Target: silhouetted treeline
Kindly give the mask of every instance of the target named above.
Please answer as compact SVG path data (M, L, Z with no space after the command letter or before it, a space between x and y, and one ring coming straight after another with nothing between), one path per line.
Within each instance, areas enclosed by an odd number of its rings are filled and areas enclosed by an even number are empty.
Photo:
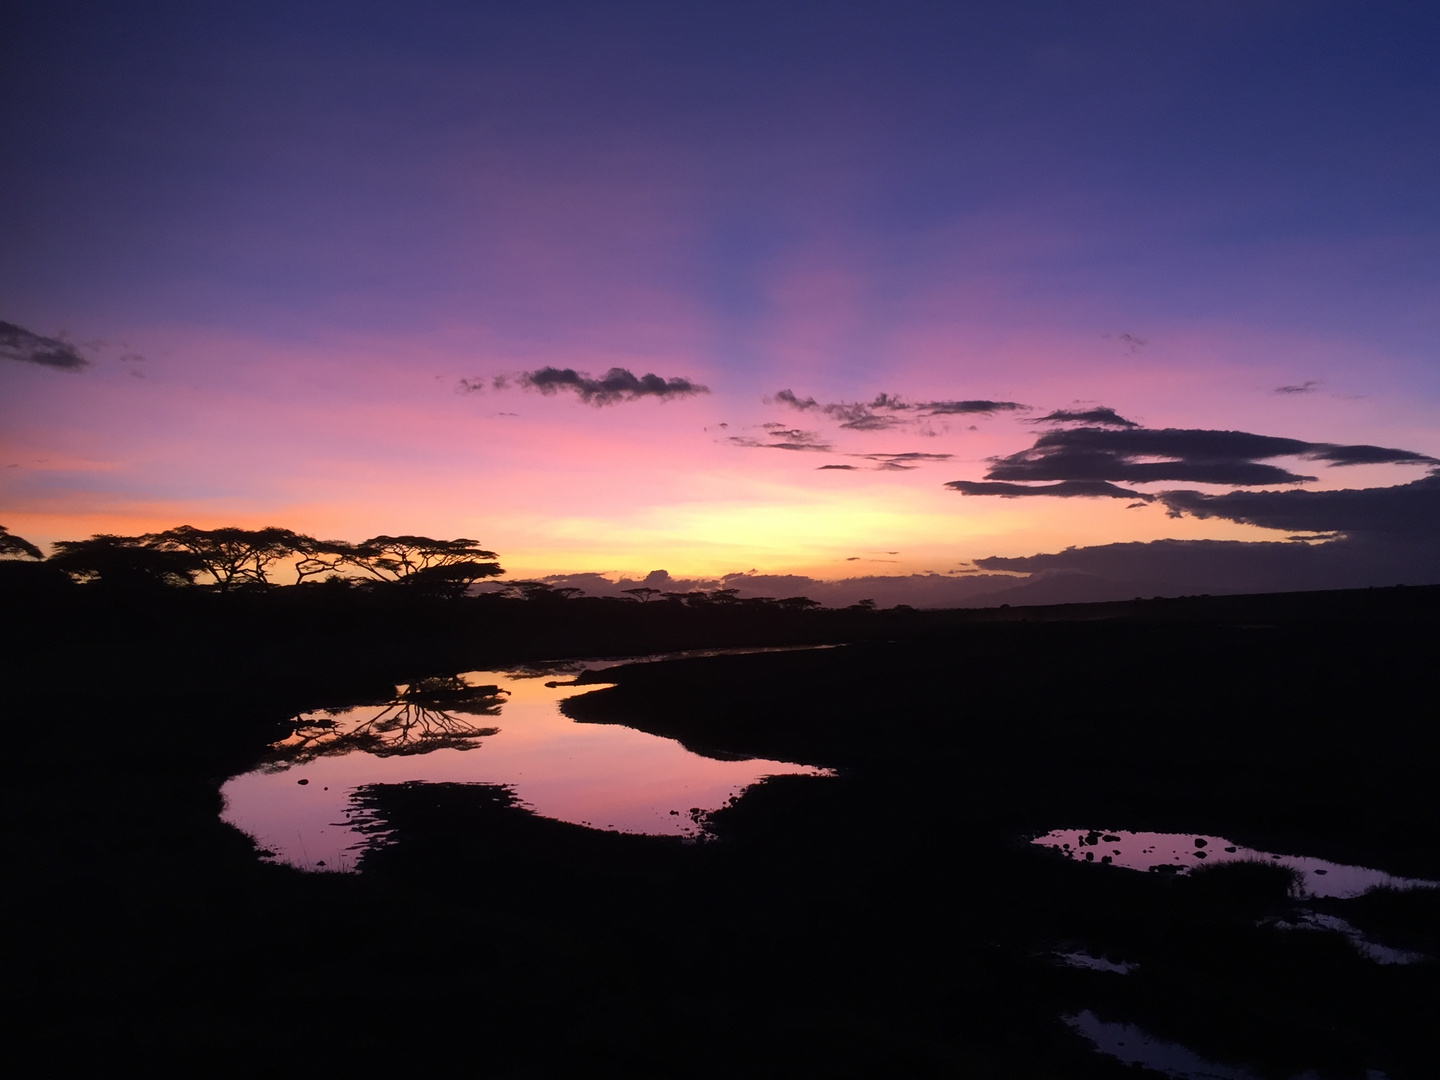
M84 540L58 541L46 563L77 583L122 588L194 586L203 575L204 582L220 592L272 586L271 572L288 563L299 585L324 574L343 583L400 583L444 595L458 595L482 579L503 574L495 553L468 538L441 540L417 535L377 536L358 543L320 539L288 529L271 526L254 530L231 527L202 529L187 525L132 537L101 533ZM37 561L44 556L38 547L0 527L0 555L24 556Z
M404 585L411 590L454 599L465 595L480 581L505 574L494 553L468 537L446 540L416 535L379 535L357 543L322 539L275 526L252 530L235 527L204 529L183 525L160 532L131 536L98 533L85 540L59 541L47 560L38 546L0 527L0 556L17 557L22 566L42 563L55 574L17 568L10 559L0 564L0 587L15 589L55 587L63 576L71 582L114 590L198 587L220 592L267 589L281 584L272 578L286 566L295 573L295 585L323 583L333 588L373 589L388 585ZM732 605L800 610L820 606L806 597L741 599L735 589L679 593L641 587L623 590L634 603L661 601L693 607ZM525 600L560 601L583 595L583 590L535 581L506 582L500 594Z

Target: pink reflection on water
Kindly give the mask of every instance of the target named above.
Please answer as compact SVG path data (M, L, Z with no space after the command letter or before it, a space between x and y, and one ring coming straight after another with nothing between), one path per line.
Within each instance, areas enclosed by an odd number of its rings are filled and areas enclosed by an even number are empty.
M477 729L498 731L474 737L465 748L448 745L430 752L383 756L357 751L290 764L282 760L229 780L223 787L224 820L248 833L280 860L304 868L336 870L352 868L364 837L347 822L351 792L360 785L412 781L508 784L523 803L542 816L598 828L657 835L694 835L696 828L690 809L714 810L766 775L826 773L823 769L763 759L718 760L697 755L676 742L617 725L578 724L559 712L559 702L577 693L574 686L547 686L545 677L520 678L504 672L476 671L462 676L472 686L496 685L507 691L497 715L466 717ZM372 720L385 706L350 709L331 718L342 733Z

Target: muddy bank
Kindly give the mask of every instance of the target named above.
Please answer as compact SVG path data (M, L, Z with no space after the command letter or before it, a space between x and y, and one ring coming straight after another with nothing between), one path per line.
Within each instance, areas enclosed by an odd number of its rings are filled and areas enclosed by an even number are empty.
M1440 633L1434 614L1369 620L1315 616L1255 624L1242 613L1235 620L1152 623L1137 618L1088 623L1008 623L957 628L931 636L782 656L737 656L608 669L603 679L619 684L568 701L566 713L585 722L623 722L691 745L836 767L898 789L897 802L1021 831L1083 825L1224 833L1266 850L1288 850L1298 842L1342 863L1379 859L1395 874L1434 878L1440 873L1440 806L1434 786L1440 741L1431 671Z

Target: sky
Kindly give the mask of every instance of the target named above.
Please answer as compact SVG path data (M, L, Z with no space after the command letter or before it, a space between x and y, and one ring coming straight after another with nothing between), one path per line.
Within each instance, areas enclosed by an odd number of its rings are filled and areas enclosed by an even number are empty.
M731 582L763 588L860 579L847 591L934 603L1006 574L1198 592L1440 581L1440 108L1440 10L1426 4L1070 2L663 4L26 4L9 17L0 102L0 524L36 543L170 527L275 524L334 539L409 532L481 540L515 577Z

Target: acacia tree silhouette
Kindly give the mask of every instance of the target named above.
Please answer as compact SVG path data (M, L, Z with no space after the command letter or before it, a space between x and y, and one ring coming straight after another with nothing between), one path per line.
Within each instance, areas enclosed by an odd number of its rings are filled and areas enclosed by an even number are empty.
M506 584L503 591L504 595L529 601L552 602L567 600L583 594L584 590L574 587L557 587L542 581L517 581Z
M820 602L804 596L794 596L772 601L776 606L788 610L801 611L814 609L822 606Z
M301 534L295 534L296 545L294 551L298 557L294 565L297 585L309 578L324 573L337 573L342 565L349 562L356 546L344 541L330 540L320 540Z
M495 561L497 553L481 548L478 541L464 538L441 540L415 535L392 536L380 535L353 546L345 555L345 560L382 581L401 581L441 568L465 566L475 572L475 580L504 573Z
M7 556L22 556L38 560L44 557L40 549L35 545L24 539L9 532L7 528L0 526L0 557Z
M465 538L442 540L416 535L391 536L382 535L371 538L351 547L340 556L340 561L356 566L377 581L404 584L438 594L452 596L462 595L474 582L505 573L496 560L496 553L482 548L478 541Z
M742 603L738 597L738 589L730 588L710 591L696 590L685 592L666 592L662 594L667 601L695 608L720 605L736 605Z
M227 592L232 586L242 583L269 585L267 569L276 562L321 542L286 529L275 527L253 530L230 527L205 530L186 525L142 537L144 543L160 551L188 553L198 561L205 572L212 576L221 592Z
M86 540L57 542L47 562L81 583L97 582L106 586L127 587L179 586L193 584L195 575L208 568L194 555L188 551L166 550L147 543L147 537L130 537L111 534L97 534Z
M376 536L357 545L338 540L324 540L275 526L254 530L231 527L205 529L184 525L135 537L100 534L83 541L59 541L50 562L81 582L182 585L193 584L196 574L207 574L222 594L238 586L271 586L269 571L278 563L293 557L297 585L319 574L339 572L345 565L356 566L376 582L402 583L441 595L461 595L478 580L503 574L494 554L471 539L439 540L421 536ZM40 548L0 527L0 557L11 555L43 559Z

